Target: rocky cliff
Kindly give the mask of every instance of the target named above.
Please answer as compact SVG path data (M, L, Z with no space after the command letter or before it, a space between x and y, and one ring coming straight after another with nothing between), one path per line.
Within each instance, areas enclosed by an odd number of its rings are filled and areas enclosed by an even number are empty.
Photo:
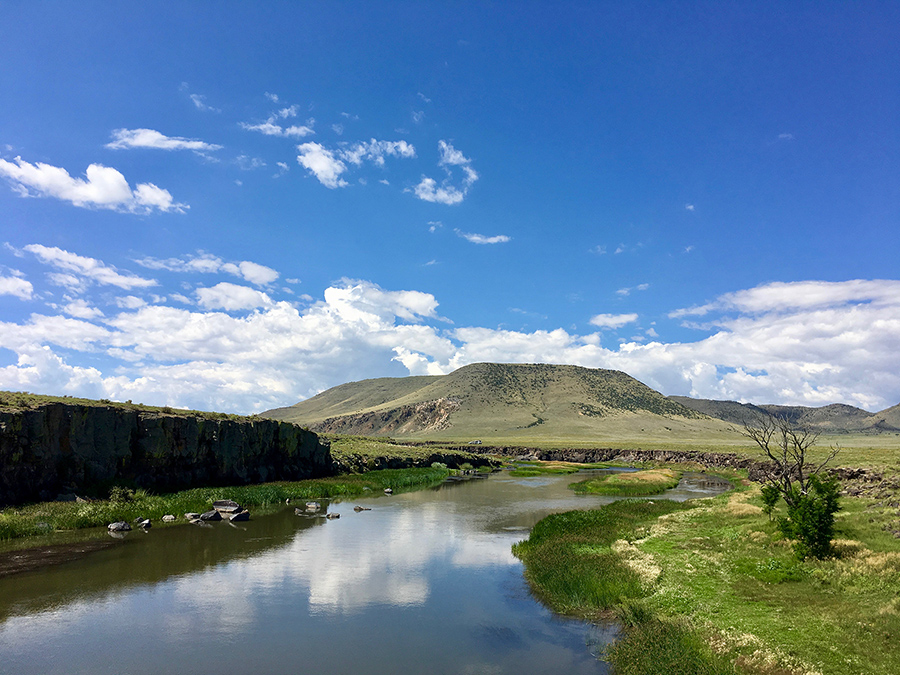
M22 409L0 410L0 506L55 498L59 493L71 492L100 494L116 482L161 492L199 486L254 483L278 480L295 480L327 475L334 471L329 446L314 433L290 423L249 418L223 419L206 415L172 414L157 410L128 409L118 405L91 405L52 402Z

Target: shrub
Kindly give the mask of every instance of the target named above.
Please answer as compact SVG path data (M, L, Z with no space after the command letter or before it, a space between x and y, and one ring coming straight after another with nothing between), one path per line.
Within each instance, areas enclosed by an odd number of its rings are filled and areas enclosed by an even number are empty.
M834 535L834 515L840 508L838 503L839 485L834 477L823 477L819 475L812 475L809 480L809 489L803 494L796 486L792 502L787 508L788 516L778 519L778 527L784 536L798 540L794 551L800 559L811 557L822 559L832 554L831 541Z

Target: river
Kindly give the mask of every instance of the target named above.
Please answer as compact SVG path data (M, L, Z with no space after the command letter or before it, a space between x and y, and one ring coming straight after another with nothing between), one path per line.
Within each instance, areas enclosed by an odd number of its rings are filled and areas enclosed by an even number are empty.
M339 519L295 515L293 506L240 524L216 523L211 527L183 526L134 531L111 547L70 562L0 579L0 672L11 675L81 674L156 675L163 673L242 675L321 673L327 675L382 673L469 675L608 672L596 655L614 635L614 627L600 627L554 615L530 595L520 562L510 553L512 544L525 538L536 521L553 512L597 507L611 498L575 495L567 485L590 474L516 478L503 471L488 478L445 484L433 489L321 504ZM727 485L688 474L679 487L658 498L685 499L720 493Z

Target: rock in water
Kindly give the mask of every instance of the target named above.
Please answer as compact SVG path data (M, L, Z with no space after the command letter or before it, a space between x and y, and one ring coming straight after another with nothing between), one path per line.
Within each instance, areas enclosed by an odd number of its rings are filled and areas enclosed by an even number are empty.
M123 521L118 521L108 525L108 531L113 532L123 532L130 531L132 528L127 522Z
M213 503L213 509L217 511L221 514L230 514L238 512L242 510L242 507L237 503L232 500L218 500Z
M222 515L216 510L214 509L204 513L199 516L200 520L205 521L218 521L222 520Z
M250 512L246 510L241 510L230 515L230 522L237 522L248 521L250 518Z
M150 519L144 519L139 522L139 525L141 528L146 530L151 528L152 526Z
M177 518L173 515L168 514L163 516L162 520L164 521L162 522L174 522Z
M340 514L335 512L331 512L326 515L326 518L331 519L336 519L340 518Z

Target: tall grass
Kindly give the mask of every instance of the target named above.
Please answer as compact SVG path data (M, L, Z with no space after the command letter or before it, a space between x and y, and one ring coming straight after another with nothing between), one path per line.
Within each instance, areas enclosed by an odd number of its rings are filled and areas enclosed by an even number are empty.
M684 504L668 501L652 503L646 501L622 500L593 511L576 511L552 515L538 522L528 539L515 545L512 552L525 563L525 575L535 593L557 611L593 618L603 616L623 598L638 598L645 594L641 576L634 568L626 565L612 547L617 540L630 535L643 524L654 520L660 515L690 508Z
M678 485L682 472L669 469L651 469L642 471L623 473L617 473L588 479L569 486L577 493L627 497L647 496L659 494Z
M714 653L705 640L683 621L666 621L655 618L649 618L625 629L624 636L609 646L605 652L606 660L613 665L616 675L643 675L654 674L677 675L735 675L735 667L729 658Z
M558 612L594 619L616 616L624 625L621 638L607 649L606 658L615 668L616 675L716 675L735 672L730 660L713 653L704 640L685 623L662 620L639 600L653 591L636 565L627 565L616 548L616 541L632 537L661 516L694 508L693 504L668 501L622 500L593 511L576 511L548 516L536 525L529 538L513 547L513 553L524 561L526 577L536 595Z
M241 486L198 488L166 495L156 495L140 490L126 496L121 492L117 493L118 499L83 502L49 502L16 508L10 508L0 513L0 541L45 534L49 532L102 526L120 520L131 521L139 517L158 522L167 513L181 518L185 512L202 512L210 509L213 502L220 499L232 499L246 508L267 508L293 500L358 496L370 491L380 492L386 488L398 491L431 485L441 481L450 473L446 468L430 467L374 471L359 475L351 475L293 482L281 482Z

